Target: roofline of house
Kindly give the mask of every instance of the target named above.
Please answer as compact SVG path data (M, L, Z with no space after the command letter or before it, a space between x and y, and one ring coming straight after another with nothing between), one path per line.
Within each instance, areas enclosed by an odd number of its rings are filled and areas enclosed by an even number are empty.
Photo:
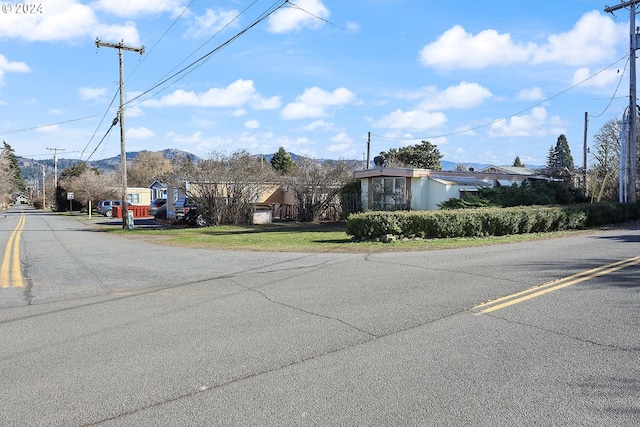
M472 178L481 180L494 179L518 179L523 180L528 178L539 179L549 179L548 175L526 175L514 173L496 173L461 171L442 171L427 169L401 168L392 168L379 167L363 170L355 171L355 178L358 179L378 177L397 177L420 178L456 178L461 177Z

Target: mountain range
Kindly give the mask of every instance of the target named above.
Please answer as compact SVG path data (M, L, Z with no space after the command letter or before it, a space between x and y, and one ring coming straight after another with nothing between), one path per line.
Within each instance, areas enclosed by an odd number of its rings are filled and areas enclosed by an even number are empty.
M47 175L54 173L55 169L54 159L35 160L18 156L18 161L24 178L27 184L33 183L42 179L43 168ZM98 160L92 160L86 161L87 166L103 171L116 170L121 167L121 158L119 155L114 157ZM171 160L185 155L195 162L202 159L191 153L177 149L166 149L161 151L164 157ZM451 162L445 160L441 160L442 170L449 171L454 170L456 166L461 164L468 169L472 167L477 170L487 166L489 164ZM76 164L83 160L59 158L57 162L58 174L60 174L63 170ZM128 162L136 158L140 152L127 152L126 157ZM273 155L271 154L265 154L264 159L269 162ZM290 152L291 157L295 161L299 156ZM372 160L371 167L374 167Z

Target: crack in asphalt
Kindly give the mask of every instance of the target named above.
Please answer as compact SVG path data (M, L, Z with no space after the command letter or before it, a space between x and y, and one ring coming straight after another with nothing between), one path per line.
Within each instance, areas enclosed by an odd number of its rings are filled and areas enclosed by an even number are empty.
M600 347L607 348L618 351L632 352L636 352L640 351L640 348L633 348L620 346L612 344L607 344L588 339L575 336L554 330L535 325L514 320L488 313L483 313L483 315L512 324L518 325L538 330L580 342ZM470 312L474 312L470 310Z
M272 373L329 355L388 337L435 323L439 321L460 315L469 313L469 309L463 309L423 322L418 323L407 327L398 329L382 335L373 335L365 331L369 338L354 344L349 344L319 353L306 356L282 365L237 377L208 386L202 384L198 389L180 394L176 396L125 411L102 419L80 425L84 427L96 426L106 422L111 421L134 414L192 397L228 386L238 382L258 377L262 375ZM313 312L308 314L316 315ZM355 330L360 330L356 326Z
M440 268L428 267L400 262L396 262L381 260L374 260L370 259L370 254L363 259L368 262L391 265L418 269L428 271L434 271L459 274L469 276L475 279L479 277L490 279L498 280L503 282L530 285L530 283L519 280L507 279L502 277L498 277L490 275L484 275L474 271L457 270Z
M367 335L371 338L377 338L378 336L368 331L358 327L339 318L309 311L305 309L288 304L274 299L270 297L265 293L259 290L241 284L234 280L231 280L235 285L239 287L258 294L265 298L265 299L271 303L283 306L293 310L297 311L313 316L330 320L336 321L357 331L363 333Z
M147 295L172 289L177 289L185 287L223 279L231 279L251 274L267 274L277 272L282 272L316 268L326 265L336 260L323 261L313 265L297 266L281 269L267 269L278 265L314 256L316 254L311 254L292 259L285 260L232 273L227 273L186 282L148 288L143 290L121 289L116 289L108 293L61 300L54 300L41 303L29 304L39 306L63 302L79 301L89 299L106 297L107 299L43 312L4 320L0 320L0 325L33 318L75 310L79 308L83 308L115 302ZM132 292L126 295L117 295L124 291ZM0 307L0 310L4 309L12 307ZM114 294L118 296L107 297Z

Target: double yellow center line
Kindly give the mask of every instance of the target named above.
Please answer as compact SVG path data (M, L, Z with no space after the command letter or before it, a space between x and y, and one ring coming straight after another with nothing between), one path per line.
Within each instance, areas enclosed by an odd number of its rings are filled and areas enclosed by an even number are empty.
M632 258L619 261L562 278L526 290L480 304L471 309L478 314L483 314L492 312L557 290L591 279L608 274L629 266L640 264L640 255Z
M19 247L20 237L25 225L25 216L24 211L22 211L17 225L9 237L0 268L0 285L2 288L17 287L23 287L23 279L20 266Z

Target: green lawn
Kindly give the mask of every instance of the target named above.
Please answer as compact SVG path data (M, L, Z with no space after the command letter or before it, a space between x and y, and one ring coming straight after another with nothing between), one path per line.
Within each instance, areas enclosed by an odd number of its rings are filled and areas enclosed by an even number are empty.
M132 230L123 230L119 228L104 227L105 231L121 234L128 238L144 240L166 245L231 250L302 252L329 252L362 253L398 251L436 250L537 240L574 235L586 231L573 231L480 238L461 238L395 241L390 243L374 242L354 242L346 232L344 224L315 224L275 223L277 224L245 226L223 226L199 228L181 228L149 229L139 228Z

